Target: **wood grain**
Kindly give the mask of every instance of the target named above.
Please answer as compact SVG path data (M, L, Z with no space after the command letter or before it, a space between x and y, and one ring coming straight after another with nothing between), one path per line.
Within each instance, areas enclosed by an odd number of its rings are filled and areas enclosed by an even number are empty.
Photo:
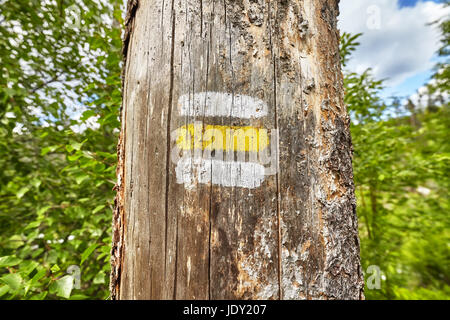
M125 54L121 137L119 142L118 180L112 254L111 295L112 299L363 299L363 291L351 158L352 152L348 114L343 102L343 82L339 59L338 0L275 1L251 0L232 1L194 0L170 0L129 1L129 17ZM266 129L274 135L278 131L278 173L266 176L261 186L256 188L231 187L193 179L189 187L177 180L177 162L172 159L177 144L175 130L193 123L231 127L250 127ZM268 107L268 114L260 118L243 118L180 113L178 98L187 94L191 96L204 92L228 93L235 97L244 95L263 101ZM211 166L209 175L223 174L217 167ZM188 156L194 158L197 154L193 148ZM246 161L252 161L251 154L246 154ZM224 154L220 161L231 160Z

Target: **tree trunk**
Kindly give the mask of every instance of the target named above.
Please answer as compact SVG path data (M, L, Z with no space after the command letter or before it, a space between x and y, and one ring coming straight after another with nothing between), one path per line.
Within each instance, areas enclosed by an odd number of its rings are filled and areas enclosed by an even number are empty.
M112 256L111 297L115 299L363 299L363 282L359 256L359 244L351 158L352 150L348 116L343 101L343 81L340 67L339 36L337 29L338 0L275 1L241 0L130 1L128 5L124 50L124 71L122 127L118 150L118 178Z

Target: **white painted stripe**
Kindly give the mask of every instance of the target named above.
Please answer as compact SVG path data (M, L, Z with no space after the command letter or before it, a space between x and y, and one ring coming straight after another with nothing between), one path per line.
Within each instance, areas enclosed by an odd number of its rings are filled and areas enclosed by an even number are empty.
M232 117L244 119L260 118L268 115L268 105L262 100L245 95L213 92L201 92L199 93L182 95L178 101L178 107L181 116L189 116L194 117L201 116L212 117L216 116L227 117Z
M176 171L177 183L184 184L186 188L190 189L194 187L196 181L201 184L207 184L211 182L214 185L218 185L226 187L239 187L251 189L259 187L265 178L265 167L259 164L252 162L229 162L211 159L183 158L177 163Z

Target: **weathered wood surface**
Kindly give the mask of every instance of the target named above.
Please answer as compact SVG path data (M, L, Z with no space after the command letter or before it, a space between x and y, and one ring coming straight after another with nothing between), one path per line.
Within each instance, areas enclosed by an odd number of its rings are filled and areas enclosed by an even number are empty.
M111 297L115 299L363 299L363 284L359 258L359 245L351 160L352 149L347 111L343 103L343 85L338 53L339 35L337 30L338 0L274 1L252 0L231 1L195 0L178 1L173 0L129 1L125 47L122 128L118 149L119 165L112 256ZM189 183L180 183L179 164L173 159L177 145L175 130L195 123L201 127L266 129L273 137L278 131L276 171L265 176L260 186L241 187L249 181L230 181L216 164L207 167L207 179L201 183L199 174ZM221 114L219 109L226 104L228 96L235 105L250 97L267 105L265 116L251 117ZM190 109L199 97L215 101L211 111L197 114ZM223 154L224 164L239 160L239 151L232 159ZM180 112L184 101L189 110ZM251 162L251 152L247 152L246 161ZM196 151L194 146L190 151L193 158ZM218 150L211 150L216 159ZM213 180L219 175L219 182Z

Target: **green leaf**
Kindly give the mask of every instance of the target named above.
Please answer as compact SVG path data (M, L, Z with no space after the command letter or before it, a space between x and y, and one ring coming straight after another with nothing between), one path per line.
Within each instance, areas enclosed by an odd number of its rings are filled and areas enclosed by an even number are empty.
M70 153L75 149L70 145L66 145L66 150Z
M70 300L86 300L90 299L90 297L85 295L79 294L74 295L70 296Z
M80 119L81 121L85 121L91 117L96 115L96 112L93 110L88 110L86 111L85 111Z
M39 179L36 178L32 180L31 183L36 189L38 189L42 182L40 179Z
M76 142L77 143L72 143L71 145L73 149L74 150L78 150L76 151L80 150L83 145L84 144L80 143Z
M17 198L20 199L31 189L28 187L24 187L20 189L16 194Z
M93 282L95 284L104 284L105 282L105 273L102 271L101 271L94 277Z
M31 280L31 281L33 284L36 283L46 275L47 271L44 269L39 270L36 274L35 274Z
M36 228L40 226L41 224L41 222L39 221L34 221L30 223L25 227L24 231L25 230Z
M16 249L24 245L24 243L23 239L21 235L15 234L17 235L14 235L9 238L9 243L8 241L7 247L11 249Z
M41 156L43 156L49 153L49 152L53 152L57 150L60 147L56 145L55 145L53 146L46 147L41 150Z
M90 177L87 175L79 175L81 176L77 176L75 179L76 183L79 185L84 181Z
M75 161L79 159L82 155L82 154L77 153L73 155L69 155L68 158L69 161Z
M21 276L17 273L12 273L14 274L9 274L5 275L0 278L0 281L7 285L8 285L11 290L16 291L20 288L22 284L22 280Z
M68 299L69 298L73 288L74 279L71 275L67 275L53 282L50 286L50 293L54 293L58 296Z
M39 266L39 263L35 261L31 260L27 260L20 264L19 269L21 274L25 276L27 276Z
M9 290L9 287L7 286L1 286L0 289L0 297L4 296Z
M40 216L41 216L45 213L51 208L53 207L51 206L46 206L42 208L37 211L37 215Z
M17 258L14 256L2 256L4 257L0 257L0 268L7 267L9 267L14 266L19 264L22 260Z
M39 137L42 139L48 136L49 134L49 132L45 131L47 132L43 132Z
M45 291L43 292L42 292L38 294L34 295L30 297L30 300L44 300L48 293L49 292Z
M100 205L98 206L94 209L92 213L94 214L100 211L104 208L105 208L105 205Z
M53 272L51 273L56 273L61 270L59 266L56 264L52 266L50 270Z
M77 150L77 151L81 149L82 145L88 140L84 140L83 142L79 143L75 142L70 144L71 149L73 150Z
M98 244L93 244L84 251L81 256L81 264L83 264L86 260L95 250L98 246Z

